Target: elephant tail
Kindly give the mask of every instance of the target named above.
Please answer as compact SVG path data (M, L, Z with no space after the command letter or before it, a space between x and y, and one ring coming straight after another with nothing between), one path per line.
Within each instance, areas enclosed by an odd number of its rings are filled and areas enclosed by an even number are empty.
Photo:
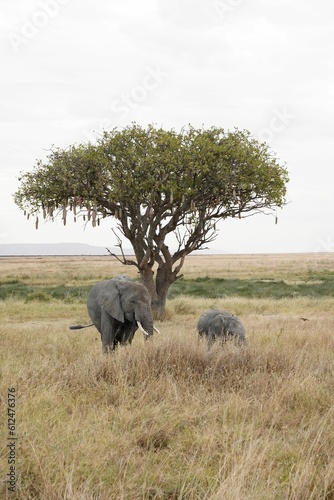
M81 329L93 326L95 325L92 323L88 325L74 325L69 327L70 330L74 330Z

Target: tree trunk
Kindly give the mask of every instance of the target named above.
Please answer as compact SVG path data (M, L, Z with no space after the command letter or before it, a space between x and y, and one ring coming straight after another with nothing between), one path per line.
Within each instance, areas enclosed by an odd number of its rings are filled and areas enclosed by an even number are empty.
M169 289L172 284L176 279L175 275L173 272L172 267L165 263L161 262L157 270L156 281L156 290L158 301L156 309L157 314L159 319L163 318L165 313L166 303L168 293Z
M167 297L169 288L171 284L167 284L164 288L164 289L160 291L160 294L158 294L158 299L156 304L156 308L154 310L156 317L161 320L165 318L166 305Z
M158 297L154 281L154 273L150 267L146 267L142 269L140 269L140 273L143 285L147 288L151 297L151 302L152 308L153 310L157 310L159 299L158 301Z
M170 270L167 265L165 264L160 264L157 270L155 282L154 281L154 274L151 268L148 267L140 270L142 282L148 290L151 296L151 303L154 314L157 319L163 319L165 314L166 304L168 292L171 285L176 279L171 268Z
M137 240L130 240L134 250L142 282L147 289L151 297L151 305L155 319L163 319L165 315L167 297L170 286L179 278L178 274L183 264L184 258L179 258L180 262L178 266L173 271L173 259L166 244L161 245L161 253L153 253L153 250L149 251L149 247L144 249L139 246ZM155 277L153 267L155 263L158 264Z

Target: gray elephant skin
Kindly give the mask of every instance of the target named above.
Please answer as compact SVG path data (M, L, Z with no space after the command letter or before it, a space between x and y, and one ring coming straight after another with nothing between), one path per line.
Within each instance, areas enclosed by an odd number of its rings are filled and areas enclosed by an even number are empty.
M102 346L102 351L106 353L115 349L119 345L131 344L135 333L138 328L142 330L145 340L153 336L153 320L151 306L151 298L148 291L145 286L137 282L132 281L129 277L121 275L112 279L97 283L89 292L87 300L87 307L92 323L91 325L78 325L70 327L70 329L79 329L94 325L101 334Z
M228 340L235 340L237 343L242 344L246 342L245 331L240 319L224 310L210 309L202 314L199 319L197 325L197 330L200 337L205 337L210 347L216 340L224 343Z

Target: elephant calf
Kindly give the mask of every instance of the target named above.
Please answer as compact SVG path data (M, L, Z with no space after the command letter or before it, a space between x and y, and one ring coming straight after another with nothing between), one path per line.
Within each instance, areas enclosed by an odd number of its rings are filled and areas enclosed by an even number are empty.
M200 337L205 336L210 347L216 339L222 342L226 342L228 340L236 340L239 344L246 343L245 330L239 318L223 310L210 309L201 315L198 321L197 326L198 333Z

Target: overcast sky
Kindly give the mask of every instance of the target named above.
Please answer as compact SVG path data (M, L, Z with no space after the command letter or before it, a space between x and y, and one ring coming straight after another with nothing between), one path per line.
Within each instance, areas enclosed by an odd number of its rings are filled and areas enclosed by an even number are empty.
M115 224L108 218L99 228L83 227L80 222L63 227L61 220L40 225L36 232L33 220L27 221L13 202L11 194L17 190L19 172L33 169L36 159L44 159L52 145L64 147L74 143L91 140L104 129L127 125L134 121L144 126L149 123L178 130L185 125L247 129L257 138L267 141L282 163L286 163L291 179L288 185L288 205L278 212L278 225L272 216L254 216L249 219L226 221L219 226L219 237L209 247L218 251L233 253L334 251L334 2L329 0L163 0L0 0L1 53L0 178L0 243L42 243L79 242L104 246L116 244L110 228Z

